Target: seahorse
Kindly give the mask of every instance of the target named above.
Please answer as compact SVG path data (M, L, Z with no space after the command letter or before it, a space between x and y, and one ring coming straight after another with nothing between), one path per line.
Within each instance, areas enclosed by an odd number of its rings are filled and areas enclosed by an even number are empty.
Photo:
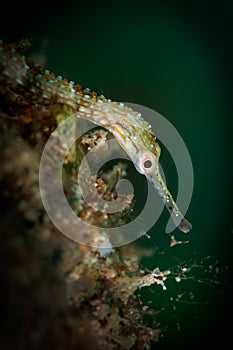
M12 92L23 96L24 100L43 108L49 105L61 105L69 107L72 112L76 114L77 118L82 118L106 129L113 134L117 141L129 156L138 172L146 176L158 193L161 199L168 210L173 220L176 227L186 234L192 227L191 223L183 216L176 204L171 194L165 184L159 172L159 161L161 150L154 133L151 128L148 122L144 120L141 114L133 110L123 103L114 101L107 98L90 89L68 80L51 72L22 55L17 45L4 44L1 40L0 45L0 83L1 89L4 89L6 94Z

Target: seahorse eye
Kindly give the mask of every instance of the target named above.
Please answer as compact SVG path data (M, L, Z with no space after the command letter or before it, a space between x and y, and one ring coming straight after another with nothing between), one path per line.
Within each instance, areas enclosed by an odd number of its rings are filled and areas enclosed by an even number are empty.
M134 161L134 164L136 168L140 174L146 175L151 172L155 165L155 158L153 154L149 151L145 150L140 150L142 151L139 151Z
M151 160L150 159L146 159L143 164L144 168L146 169L150 169L152 166L153 165Z

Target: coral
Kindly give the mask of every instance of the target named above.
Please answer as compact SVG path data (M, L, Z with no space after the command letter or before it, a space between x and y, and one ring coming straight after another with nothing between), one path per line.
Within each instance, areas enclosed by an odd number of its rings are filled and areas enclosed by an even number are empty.
M4 337L1 344L3 349L94 349L144 349L150 346L151 341L158 340L160 330L144 325L140 302L134 292L139 288L156 283L163 285L166 275L158 270L146 275L140 268L140 260L136 251L132 250L130 246L115 248L104 246L100 249L76 243L63 236L52 223L45 212L40 196L38 172L41 155L46 141L57 125L66 118L70 111L66 105L54 105L51 101L45 103L36 95L30 100L24 90L5 86L5 81L0 78L1 126L0 142L1 146L1 171L0 175L2 199L1 220L1 260L2 292L1 303L3 308L2 317L2 330ZM84 202L79 194L76 181L77 165L88 150L95 146L103 148L110 133L100 129L82 137L68 153L63 175L64 188L69 203L81 218L93 224L107 226L113 223L124 224L129 218L134 201L132 194L126 197L128 205L123 212L111 215L96 211ZM123 177L125 172L124 166L120 163L113 168L100 174L95 178L97 195L101 195L106 199L111 201L116 194L115 187L116 180ZM92 241L101 243L103 238L94 228L86 233ZM58 147L62 153L62 137L58 135ZM96 193L91 200L94 205Z
M127 247L115 249L107 256L101 257L98 249L75 243L66 238L53 226L43 209L38 188L38 174L39 158L37 152L16 133L8 130L1 135L1 161L3 165L1 173L1 184L5 211L1 218L2 236L1 254L7 275L6 293L9 299L4 321L8 331L13 332L19 322L14 343L9 334L5 348L10 348L13 344L15 349L36 348L49 349L53 347L57 349L69 349L78 348L92 349L94 343L96 348L103 349L130 349L134 347L141 350L153 340L158 339L159 330L150 328L144 325L140 311L140 306L134 292L138 287L143 286L144 275L139 271L139 260L135 252L130 254ZM97 216L95 220L103 220ZM87 208L83 207L84 213Z

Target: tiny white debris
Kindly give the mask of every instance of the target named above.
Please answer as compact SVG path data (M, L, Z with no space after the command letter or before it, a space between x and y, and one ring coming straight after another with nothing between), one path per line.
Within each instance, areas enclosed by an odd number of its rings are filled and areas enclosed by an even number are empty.
M110 242L106 242L106 241L102 243L99 248L100 257L104 257L112 252L112 246Z
M182 279L178 276L175 277L176 282L180 282L181 280Z
M68 145L65 143L64 144L63 142L62 147L66 149L68 148Z
M166 276L170 274L171 274L171 270L166 270L163 272L164 276Z

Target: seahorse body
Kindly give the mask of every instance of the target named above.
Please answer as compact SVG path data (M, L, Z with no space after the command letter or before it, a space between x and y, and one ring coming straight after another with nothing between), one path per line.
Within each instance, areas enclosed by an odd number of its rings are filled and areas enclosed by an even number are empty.
M3 86L5 93L13 92L24 97L25 100L42 108L51 105L66 105L71 109L72 113L76 113L77 117L89 120L97 125L105 128L112 133L123 148L132 160L137 170L148 178L156 189L171 215L176 226L183 232L187 232L191 229L191 225L180 212L159 173L159 167L160 147L150 126L142 117L140 113L134 111L130 108L122 103L110 100L90 89L82 86L59 76L34 63L30 58L25 58L14 46L0 43L0 86Z

